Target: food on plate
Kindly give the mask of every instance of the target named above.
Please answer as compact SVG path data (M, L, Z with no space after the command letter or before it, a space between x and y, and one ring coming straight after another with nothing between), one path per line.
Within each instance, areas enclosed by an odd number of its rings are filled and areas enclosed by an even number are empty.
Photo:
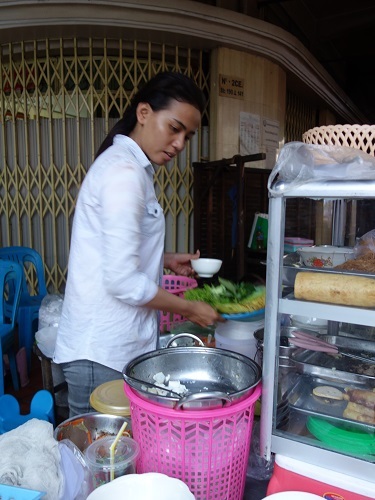
M375 425L375 391L373 390L355 389L349 387L345 388L344 399L349 402L343 412L343 417L360 422Z
M346 388L345 391L344 399L370 408L375 411L375 393L371 390L356 389Z
M313 389L313 394L316 396L323 398L335 400L342 400L344 399L344 395L342 391L334 387L330 386L324 386L318 386Z
M375 410L372 409L360 404L352 402L348 402L346 409L348 411L353 411L358 413L362 415L366 415L370 417L375 418Z
M356 373L372 377L375 377L375 364L373 364L359 363L356 368Z
M251 312L259 310L265 307L265 302L266 290L264 285L254 285L250 283L243 282L239 283L234 283L228 280L219 277L219 285L212 285L204 284L204 286L188 290L184 293L184 298L188 300L201 301L208 303L220 313L231 314L235 314Z
M308 300L311 301L372 308L375 307L375 279L350 275L332 274L328 273L298 272L295 281L294 294L296 299Z
M343 413L343 417L360 422L375 425L375 413L372 417L356 411L349 407L350 402L347 407L345 409Z

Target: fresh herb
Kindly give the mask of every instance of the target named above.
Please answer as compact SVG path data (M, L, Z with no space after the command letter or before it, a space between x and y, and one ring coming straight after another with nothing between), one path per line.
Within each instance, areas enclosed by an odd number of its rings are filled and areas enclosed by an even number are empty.
M184 295L185 299L189 300L206 302L216 309L218 312L232 314L255 311L264 308L265 304L265 286L256 286L250 283L245 282L235 283L219 277L219 285L211 285L203 284L205 286L187 290Z

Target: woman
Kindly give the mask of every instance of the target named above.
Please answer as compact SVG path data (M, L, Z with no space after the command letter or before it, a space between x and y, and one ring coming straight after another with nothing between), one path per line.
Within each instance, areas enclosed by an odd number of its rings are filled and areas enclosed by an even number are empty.
M180 73L160 73L147 83L136 95L123 117L113 128L99 149L96 159L86 175L79 194L74 218L66 290L55 350L54 362L61 364L68 386L68 397L70 416L90 412L89 398L94 388L105 382L121 378L121 372L126 363L140 354L155 349L158 335L158 309L181 314L189 320L203 327L224 319L212 308L204 302L189 302L165 291L159 285L164 266L179 275L191 275L190 258L197 258L200 254L164 254L165 223L162 209L156 198L153 181L154 169L152 165L161 165L171 160L183 149L198 127L204 107L204 98L199 88L187 77Z

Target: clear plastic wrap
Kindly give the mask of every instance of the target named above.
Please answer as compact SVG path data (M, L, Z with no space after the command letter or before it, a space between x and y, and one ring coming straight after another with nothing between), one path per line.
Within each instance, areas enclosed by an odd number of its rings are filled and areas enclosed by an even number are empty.
M343 146L321 145L306 144L301 142L291 142L286 144L281 150L276 164L269 177L268 186L270 193L279 197L282 193L275 191L272 187L276 179L287 182L289 191L308 182L323 180L375 180L375 157L355 148ZM286 190L282 192L285 194Z
M354 249L355 259L366 255L370 253L375 260L375 228L366 233L361 237L357 240Z
M38 328L39 330L45 327L57 327L61 316L63 301L63 296L58 294L48 294L43 298L39 312L39 319Z

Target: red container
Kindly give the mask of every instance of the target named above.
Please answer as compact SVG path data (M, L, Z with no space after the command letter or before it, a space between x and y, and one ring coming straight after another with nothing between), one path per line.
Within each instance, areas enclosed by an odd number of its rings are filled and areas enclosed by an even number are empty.
M348 475L330 470L277 454L275 458L275 464L273 474L269 483L267 491L267 496L279 492L286 492L291 489L315 494L327 500L374 500L374 483L365 481Z

